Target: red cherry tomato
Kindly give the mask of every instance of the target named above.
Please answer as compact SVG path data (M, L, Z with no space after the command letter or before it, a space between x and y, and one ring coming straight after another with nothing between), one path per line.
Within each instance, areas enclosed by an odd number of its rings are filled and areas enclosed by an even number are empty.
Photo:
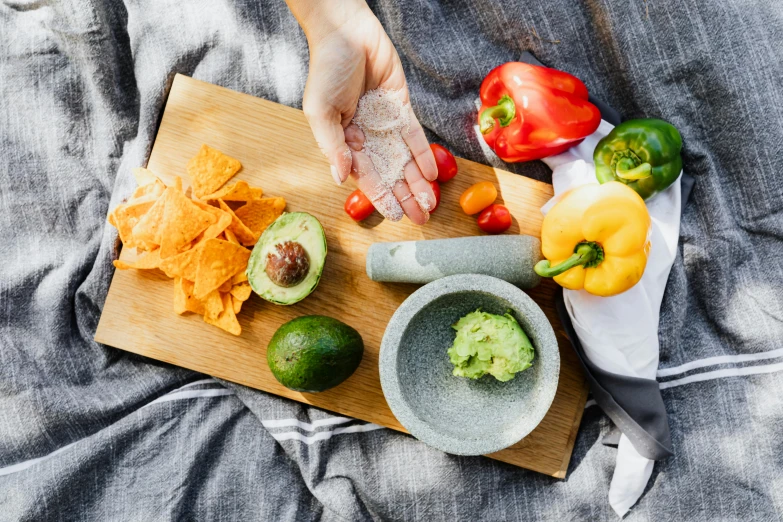
M434 155L437 166L438 174L437 180L440 182L446 182L453 178L457 173L457 165L454 156L443 146L436 144L431 144L430 147Z
M347 214L354 220L358 222L363 220L370 216L374 211L375 209L371 201L358 189L349 195L345 202L344 209Z
M492 234L498 234L504 232L509 229L512 223L511 215L507 207L499 204L493 204L482 211L478 218L478 226L485 232Z
M432 181L430 182L435 198L435 203L433 208L428 212L433 213L437 209L440 203L441 199L441 192L440 185L438 181Z

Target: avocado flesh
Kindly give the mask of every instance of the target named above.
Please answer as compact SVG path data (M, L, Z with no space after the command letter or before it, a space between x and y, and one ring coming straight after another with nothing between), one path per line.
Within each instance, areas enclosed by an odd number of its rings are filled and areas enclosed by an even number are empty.
M264 299L279 305L290 305L302 300L316 288L321 276L327 252L325 233L319 221L312 215L302 212L294 212L283 214L265 230L254 248L249 261L247 271L248 280L253 290ZM276 246L289 241L299 243L307 253L309 260L309 271L301 282L289 287L280 286L271 280L266 272L267 259L270 253L276 252Z
M453 345L448 350L449 357L454 367L452 375L474 379L478 379L488 374L503 382L513 379L516 374L531 367L534 357L534 348L519 324L511 314L497 315L477 310L462 317L453 327L457 332Z
M274 376L284 386L295 391L308 392L320 392L338 385L352 375L361 362L364 347L362 338L356 330L338 320L324 316L303 316L295 319L281 326L273 336L267 348L267 361Z

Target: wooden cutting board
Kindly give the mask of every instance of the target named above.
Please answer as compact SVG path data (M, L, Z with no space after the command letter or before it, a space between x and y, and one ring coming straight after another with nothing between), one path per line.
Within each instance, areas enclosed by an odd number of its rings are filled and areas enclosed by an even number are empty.
M480 234L475 218L462 214L457 198L471 184L488 179L496 184L501 199L515 217L510 233L538 235L542 219L539 209L553 194L550 185L458 158L459 175L442 186L442 203L426 226L386 222L376 214L359 225L342 212L345 198L355 188L351 183L337 187L301 111L179 75L174 80L147 167L168 183L175 174L189 182L184 166L204 142L240 160L244 167L236 177L263 188L266 196L285 196L289 211L306 211L316 216L325 228L329 252L320 285L314 293L294 306L277 306L253 296L238 315L244 333L238 338L204 322L199 315L180 316L172 311L173 282L157 271L115 271L95 338L98 342L398 430L404 431L388 407L379 382L378 353L385 326L396 309L419 286L406 284L383 284L370 281L365 272L365 253L372 242L456 237ZM365 354L359 369L343 385L315 395L288 390L275 380L266 363L266 346L274 331L286 321L307 314L329 315L356 327L365 341ZM537 429L515 446L488 456L502 461L560 478L565 476L588 392L581 367L566 339L553 307L556 285L547 280L528 294L542 307L557 331L561 354L560 382L552 407ZM123 252L122 259L133 253Z

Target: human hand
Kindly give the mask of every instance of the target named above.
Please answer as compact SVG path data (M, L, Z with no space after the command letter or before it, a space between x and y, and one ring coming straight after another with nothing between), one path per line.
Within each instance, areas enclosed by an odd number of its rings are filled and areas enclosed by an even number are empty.
M435 200L429 181L437 178L437 169L435 160L421 126L409 105L409 95L403 69L396 51L380 23L363 0L344 0L340 2L320 2L316 0L288 0L289 5L305 31L310 49L310 68L303 101L303 108L320 148L330 162L332 174L339 185L350 175L383 216L396 222L406 214L413 223L425 224ZM365 92L379 87L389 91L398 91L410 112L410 126L402 132L413 158L404 168L404 181L399 181L391 189L385 186L368 156L363 153L364 135L356 125L351 123L360 98Z

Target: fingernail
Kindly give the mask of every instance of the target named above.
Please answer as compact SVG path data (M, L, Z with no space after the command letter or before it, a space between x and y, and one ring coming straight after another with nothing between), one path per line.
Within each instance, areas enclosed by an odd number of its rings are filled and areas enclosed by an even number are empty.
M334 165L330 165L330 167L331 173L335 181L338 186L342 185L342 181L341 179L338 171Z

